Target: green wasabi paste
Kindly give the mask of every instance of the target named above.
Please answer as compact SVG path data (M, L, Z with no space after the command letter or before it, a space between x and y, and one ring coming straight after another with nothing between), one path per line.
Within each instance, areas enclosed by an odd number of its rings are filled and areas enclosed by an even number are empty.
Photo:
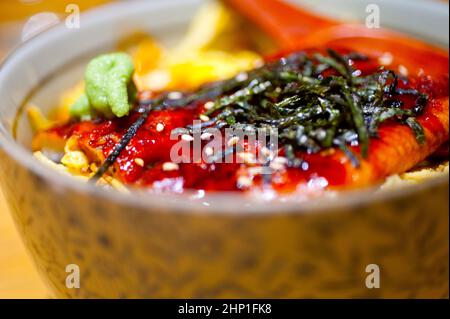
M134 67L131 57L124 53L113 53L99 56L90 61L86 69L85 76L85 92L71 107L70 112L72 116L82 119L86 119L91 118L94 112L110 118L114 116L121 117L128 115L136 96L137 91L132 78L134 71Z

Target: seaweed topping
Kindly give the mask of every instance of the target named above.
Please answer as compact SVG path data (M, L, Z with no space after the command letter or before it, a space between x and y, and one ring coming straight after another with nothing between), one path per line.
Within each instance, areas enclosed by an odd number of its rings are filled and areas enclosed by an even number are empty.
M170 99L170 93L163 94L157 100L139 100L139 110L142 114L131 127L95 175L96 180L111 166L149 115L151 110L183 107L196 103L214 103L202 115L208 116L209 120L202 123L201 128L213 127L220 128L240 128L250 132L262 128L278 130L278 139L288 160L288 166L300 166L303 160L297 157L298 152L315 153L331 148L339 148L346 154L354 166L358 166L360 157L364 158L368 155L370 138L377 138L378 128L385 121L396 121L410 127L419 143L424 143L425 137L422 126L417 122L416 117L422 114L429 99L427 95L413 89L405 88L405 82L395 72L381 68L367 75L352 67L356 61L367 61L368 57L357 53L341 54L329 48L325 54L319 53L311 54L304 52L295 53L229 79L207 85L194 92L182 94L180 98ZM402 99L406 96L415 99L414 107L404 108ZM348 146L359 146L360 155L354 153ZM187 130L193 130L193 126L187 126Z

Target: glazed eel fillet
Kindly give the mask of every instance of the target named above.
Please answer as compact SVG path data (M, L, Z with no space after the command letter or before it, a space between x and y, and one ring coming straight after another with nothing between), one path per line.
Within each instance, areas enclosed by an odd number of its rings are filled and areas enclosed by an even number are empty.
M367 186L382 181L388 176L402 173L411 169L431 155L444 143L448 141L449 129L449 116L448 97L440 97L432 101L424 114L417 118L418 123L423 127L425 137L425 141L422 145L417 141L414 135L409 128L399 124L393 125L386 125L380 128L378 133L380 137L371 139L370 144L370 149L367 158L361 160L361 166L357 167L353 166L345 160L345 154L338 153L335 160L345 164L346 176L345 184L352 186Z
M395 58L382 56L374 57L345 49L331 49L309 50L268 58L266 64L227 80L206 85L193 92L178 93L176 98L169 92L141 92L130 115L119 118L96 116L89 120L75 119L37 134L34 140L34 150L43 150L52 140L60 149L70 141L69 148L82 151L97 168L84 168L95 180L108 173L127 185L180 192L186 189L201 189L214 191L253 190L267 185L281 193L364 187L381 182L390 175L406 172L431 155L449 139L448 57L439 55L439 68L415 70L415 63L398 63ZM233 149L244 159L243 163L221 163L220 156L208 161L204 159L187 163L172 163L170 155L171 148L179 141L192 145L193 120L201 120L202 134L206 128L241 128L252 131L262 128L277 129L279 146L275 155L257 143L251 145L247 139L231 142L224 139L219 155ZM257 153L268 152L270 160L264 164L248 160L251 149ZM183 136L176 140L170 139L170 133L181 128L185 130ZM202 137L201 145L204 151L210 139ZM271 167L270 174L262 173L263 166Z

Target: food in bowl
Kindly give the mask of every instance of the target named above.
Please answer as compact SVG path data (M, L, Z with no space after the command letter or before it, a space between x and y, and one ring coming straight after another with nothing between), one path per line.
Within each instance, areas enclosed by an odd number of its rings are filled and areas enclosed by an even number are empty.
M95 58L87 65L84 83L68 93L62 106L49 121L35 107L28 110L36 133L32 142L36 158L60 170L93 182L126 191L132 186L158 192L183 192L187 190L262 192L316 195L324 192L360 188L385 183L382 187L388 187L400 180L420 180L424 177L448 171L448 56L441 57L439 70L430 69L411 58L409 62L419 71L413 73L391 53L371 54L338 46L323 46L268 55L240 30L239 39L245 41L225 40L226 29L237 33L233 13L215 3L212 16L226 25L215 24L222 31L204 38L205 13L200 14L186 40L172 52L166 53L156 41L145 37L128 53L108 53ZM230 48L222 48L225 41L230 41ZM267 40L256 41L267 45Z
M15 127L13 121L20 104L33 103L47 112L61 93L64 103L48 113L48 119L57 122L34 121L39 132L70 121L68 110L85 91L84 85L74 86L88 63L78 64L88 56L117 51L130 53L135 69L134 79L138 90L194 92L201 83L224 80L259 66L260 56L269 61L266 51L257 45L247 46L255 37L230 45L219 35L221 47L209 43L198 54L193 50L178 54L171 50L151 48L163 45L150 39L139 40L139 46L128 51L126 43L113 47L133 26L150 32L169 45L184 29L199 1L141 1L134 7L121 2L85 15L80 30L73 32L61 26L43 34L24 45L6 63L0 72L2 104L0 131L1 156L0 177L14 216L37 265L58 297L93 298L105 297L122 298L186 298L316 298L446 297L448 293L448 180L444 176L409 187L374 193L373 189L337 192L337 198L328 199L329 187L316 198L298 204L300 191L292 192L296 199L283 201L279 193L271 203L254 199L245 192L212 192L202 197L203 191L176 195L147 193L154 190L151 186L135 189L132 184L124 185L132 194L123 194L59 175L29 155L22 145L28 145L31 133L23 112ZM315 46L316 50L308 51L306 47L286 51L285 57L302 50L312 59L317 52L328 58L327 47L342 55L358 52L400 74L407 69L410 77L420 73L413 66L425 66L424 72L435 78L445 69L435 55L417 55L415 49L398 55L398 46L388 42L386 49L377 54L373 47L359 44L346 52L342 47L331 45ZM420 6L404 4L395 19L408 22L411 33L439 17L432 8L444 6L436 3L422 11ZM238 51L241 56L253 56L256 60L240 67L219 78L224 68L213 68L220 56L233 57ZM49 146L40 149L53 166L86 180L98 170L86 174L69 166L59 164L64 151L52 152ZM79 265L81 272L81 289L66 288L66 267L69 263ZM381 289L367 289L367 266L375 263L381 270ZM137 64L137 53L147 51L160 53L150 54L148 64ZM422 24L411 23L409 9L423 15ZM114 181L108 170L97 183ZM230 34L247 37L248 26ZM386 1L381 9L395 11L397 6ZM175 76L188 65L192 67L182 77ZM198 79L194 87L188 87L192 75ZM396 185L397 174L389 178ZM351 13L359 11L351 4ZM192 72L197 67L204 72ZM404 180L404 173L397 176Z

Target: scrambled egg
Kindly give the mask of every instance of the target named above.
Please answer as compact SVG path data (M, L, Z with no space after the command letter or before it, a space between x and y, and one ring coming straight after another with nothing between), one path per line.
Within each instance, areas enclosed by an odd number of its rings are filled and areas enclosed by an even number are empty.
M148 89L158 91L174 89L193 89L205 83L230 77L244 70L253 68L262 62L261 57L252 50L257 46L254 39L263 39L257 36L252 37L246 32L239 32L240 23L238 18L218 2L209 2L198 12L185 37L178 46L170 50L164 48L150 38L143 39L132 52L137 70L135 80L140 90Z
M400 187L403 186L413 185L429 179L441 176L444 174L449 175L449 161L441 164L436 167L429 167L419 168L411 171L396 175L389 176L380 188L382 191Z

